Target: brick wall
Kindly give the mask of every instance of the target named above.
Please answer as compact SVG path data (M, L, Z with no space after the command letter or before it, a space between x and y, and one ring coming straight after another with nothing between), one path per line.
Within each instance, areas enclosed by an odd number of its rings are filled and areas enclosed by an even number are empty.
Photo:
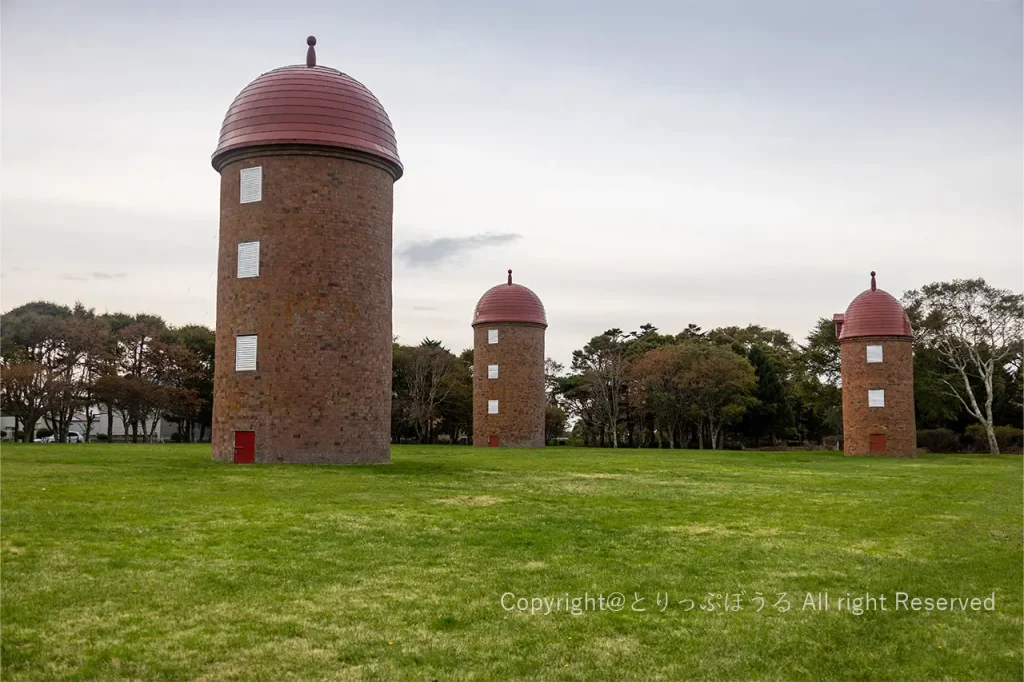
M507 323L483 323L474 328L473 442L474 446L488 446L491 435L497 435L499 447L543 447L545 443L544 433L546 398L544 382L544 342L545 328L538 325ZM488 379L487 369L490 364L499 364L499 379ZM488 401L492 399L499 399L499 413L495 415L488 414ZM491 328L499 330L499 343L488 344L488 332Z
M222 169L213 428L213 459L233 461L234 431L256 431L256 462L303 462L326 463L389 462L392 316L392 219L393 177L383 168L328 153L310 154L275 151L263 156L232 160ZM258 334L257 372L234 371L235 335ZM239 169L259 165L263 167L262 202L239 204ZM257 278L237 279L237 243L260 240L260 272Z
M841 359L844 447L845 455L916 456L916 431L914 407L912 341L904 337L865 337L841 341ZM880 408L868 408L868 393L869 389L885 389L885 406ZM881 345L883 349L883 363L869 363L865 360L867 345ZM870 438L872 434L885 435L885 452L870 452Z

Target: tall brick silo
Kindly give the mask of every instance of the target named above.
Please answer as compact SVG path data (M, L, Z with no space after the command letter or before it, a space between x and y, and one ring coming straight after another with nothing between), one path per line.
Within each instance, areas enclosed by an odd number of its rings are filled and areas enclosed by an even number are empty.
M315 38L309 37L306 65L285 66L265 73L245 87L227 110L212 163L221 176L215 374L212 439L214 460L241 462L357 463L389 461L392 334L392 221L393 185L403 172L390 119L374 95L363 85L343 72L316 64Z
M905 457L916 457L912 333L909 318L900 303L890 294L876 287L875 272L871 272L871 286L852 301L844 314L836 314L833 318L840 343L844 440L844 454L849 455L871 455Z
M473 442L474 446L541 447L545 446L545 418L546 396L544 376L546 315L542 302L531 289L512 282L512 271L508 270L508 282L490 288L477 303L474 314Z

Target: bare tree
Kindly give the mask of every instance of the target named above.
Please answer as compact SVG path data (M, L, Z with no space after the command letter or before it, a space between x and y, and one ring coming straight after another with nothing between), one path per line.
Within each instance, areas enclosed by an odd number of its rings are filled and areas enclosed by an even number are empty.
M422 443L431 441L434 421L439 418L438 408L447 398L453 386L451 379L456 367L455 363L457 359L437 342L426 339L421 345L409 350L407 375L408 417L415 429L418 441Z
M937 351L942 360L954 373L954 379L942 379L949 393L957 399L970 415L984 426L991 454L1000 454L994 429L993 408L993 379L998 368L1020 363L1022 338L1024 331L1024 296L990 286L981 278L934 283L904 294L904 306L921 321L918 333L919 341L929 345Z
M574 352L572 368L582 373L584 382L593 401L610 432L613 448L618 448L618 426L622 405L622 393L626 378L627 358L622 329L614 328L592 339L586 345L583 350Z
M90 442L92 432L99 419L99 414L96 410L95 402L87 401L82 411L83 431L83 435L85 442Z
M545 385L549 404L553 405L557 405L557 397L559 390L559 378L562 374L564 370L564 365L549 357L545 359L544 365Z
M96 381L96 392L120 417L127 441L130 426L133 442L138 442L140 425L144 440L152 440L161 413L167 408L169 400L168 395L169 390L143 377L107 375Z
M106 328L95 317L92 310L86 310L81 304L77 304L71 316L53 319L50 325L50 347L44 358L44 363L52 376L47 404L46 420L53 432L56 442L66 442L71 422L79 410L86 406L92 397L90 387L92 379L90 358L101 351Z
M187 441L191 440L191 425L198 417L205 402L193 387L193 382L202 376L204 369L202 360L198 354L184 345L161 340L151 342L148 355L148 378L156 385L162 388L163 405L159 406L160 412L153 420L148 439L152 440L157 424L159 416L165 416L178 423L179 434Z
M558 392L560 400L568 414L576 419L573 430L581 436L584 444L590 446L595 444L602 417L586 383L580 373L567 376L558 377Z
M24 442L32 442L36 424L45 414L50 392L50 374L42 364L31 362L10 362L5 359L2 365L3 380L0 384L0 403L5 411L15 416L22 424Z
M119 373L130 382L120 384L120 394L122 419L126 405L133 442L138 442L140 424L144 440L148 438L151 430L155 429L158 412L162 407L162 395L152 381L156 372L153 346L167 328L162 319L146 315L137 315L132 322L115 331ZM152 429L147 429L147 421L152 414L153 421Z

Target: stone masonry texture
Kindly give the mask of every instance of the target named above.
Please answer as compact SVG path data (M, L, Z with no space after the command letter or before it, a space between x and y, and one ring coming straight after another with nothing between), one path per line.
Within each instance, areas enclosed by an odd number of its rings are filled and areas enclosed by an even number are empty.
M216 355L212 440L214 460L233 462L235 431L255 431L255 461L343 464L389 462L392 334L392 233L393 177L383 168L338 154L276 149L233 159L222 168L217 302ZM237 247L240 242L260 241L260 270L257 278L237 279ZM235 335L258 335L257 371L235 372ZM240 205L240 168L263 167L262 201Z
M842 403L844 434L844 454L910 457L916 456L916 430L914 406L912 339L901 337L859 337L841 342ZM868 393L869 389L885 389L885 406L880 408L868 408ZM881 345L883 349L883 363L869 363L865 360L867 345ZM885 452L870 452L870 437L873 433L885 435Z
M473 400L473 446L488 446L491 436L498 436L498 447L543 447L545 443L545 418L546 396L544 381L544 350L545 328L539 325L516 323L483 323L474 327ZM488 400L499 399L499 413L495 415L488 414ZM488 365L499 364L499 379L488 379ZM488 332L491 328L499 330L499 343L488 344Z

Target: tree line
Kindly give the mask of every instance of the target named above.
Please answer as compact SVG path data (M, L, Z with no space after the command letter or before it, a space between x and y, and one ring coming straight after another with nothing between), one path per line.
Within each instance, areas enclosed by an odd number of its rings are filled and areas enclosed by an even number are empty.
M677 334L663 334L650 323L626 334L621 328L608 329L574 352L569 372L552 362L549 401L574 419L573 438L584 445L606 447L714 448L777 447L781 444L838 447L842 434L840 347L832 320L822 316L810 331L805 344L799 344L786 332L757 325L720 327L706 332L693 323ZM1022 380L1021 371L1024 300L1020 294L990 286L981 279L934 283L906 293L902 300L914 330L914 392L919 444L950 451L969 444L997 455L1001 448L1021 448Z
M397 338L393 341L392 406L391 432L392 442L447 443L471 443L473 408L473 349L466 349L456 356L438 341L427 338L415 346L398 344Z
M723 448L819 445L838 447L842 434L839 346L832 319L820 317L802 345L785 332L757 325L720 327L706 331L694 324L675 334L663 333L650 323L628 333L616 327L595 336L574 353L569 369L549 358L545 364L548 402L545 429L549 442L566 436L571 443L598 447ZM3 410L19 419L29 439L33 425L42 419L62 441L72 415L84 411L88 436L90 409L105 404L108 420L116 414L134 440L150 438L160 416L177 422L185 440L210 429L214 338L212 330L196 325L174 328L153 315L96 314L78 304L73 309L49 303L31 303L6 313L0 323ZM975 279L935 283L904 294L903 302L914 329L914 391L919 443L937 449L955 449L968 441L991 452L1021 445L1023 296ZM401 344L393 342L392 442L466 443L471 441L473 349L455 353L429 337L414 346Z
M125 436L135 442L152 440L161 417L177 423L181 441L204 440L212 419L214 331L201 325L170 326L158 315L114 313L98 314L79 303L72 308L48 302L32 302L9 311L0 318L0 403L4 413L16 417L16 432L28 443L42 422L58 442L66 442L73 419L81 419L82 435L89 441L102 413L106 413L106 434L111 434L115 417L121 422Z

